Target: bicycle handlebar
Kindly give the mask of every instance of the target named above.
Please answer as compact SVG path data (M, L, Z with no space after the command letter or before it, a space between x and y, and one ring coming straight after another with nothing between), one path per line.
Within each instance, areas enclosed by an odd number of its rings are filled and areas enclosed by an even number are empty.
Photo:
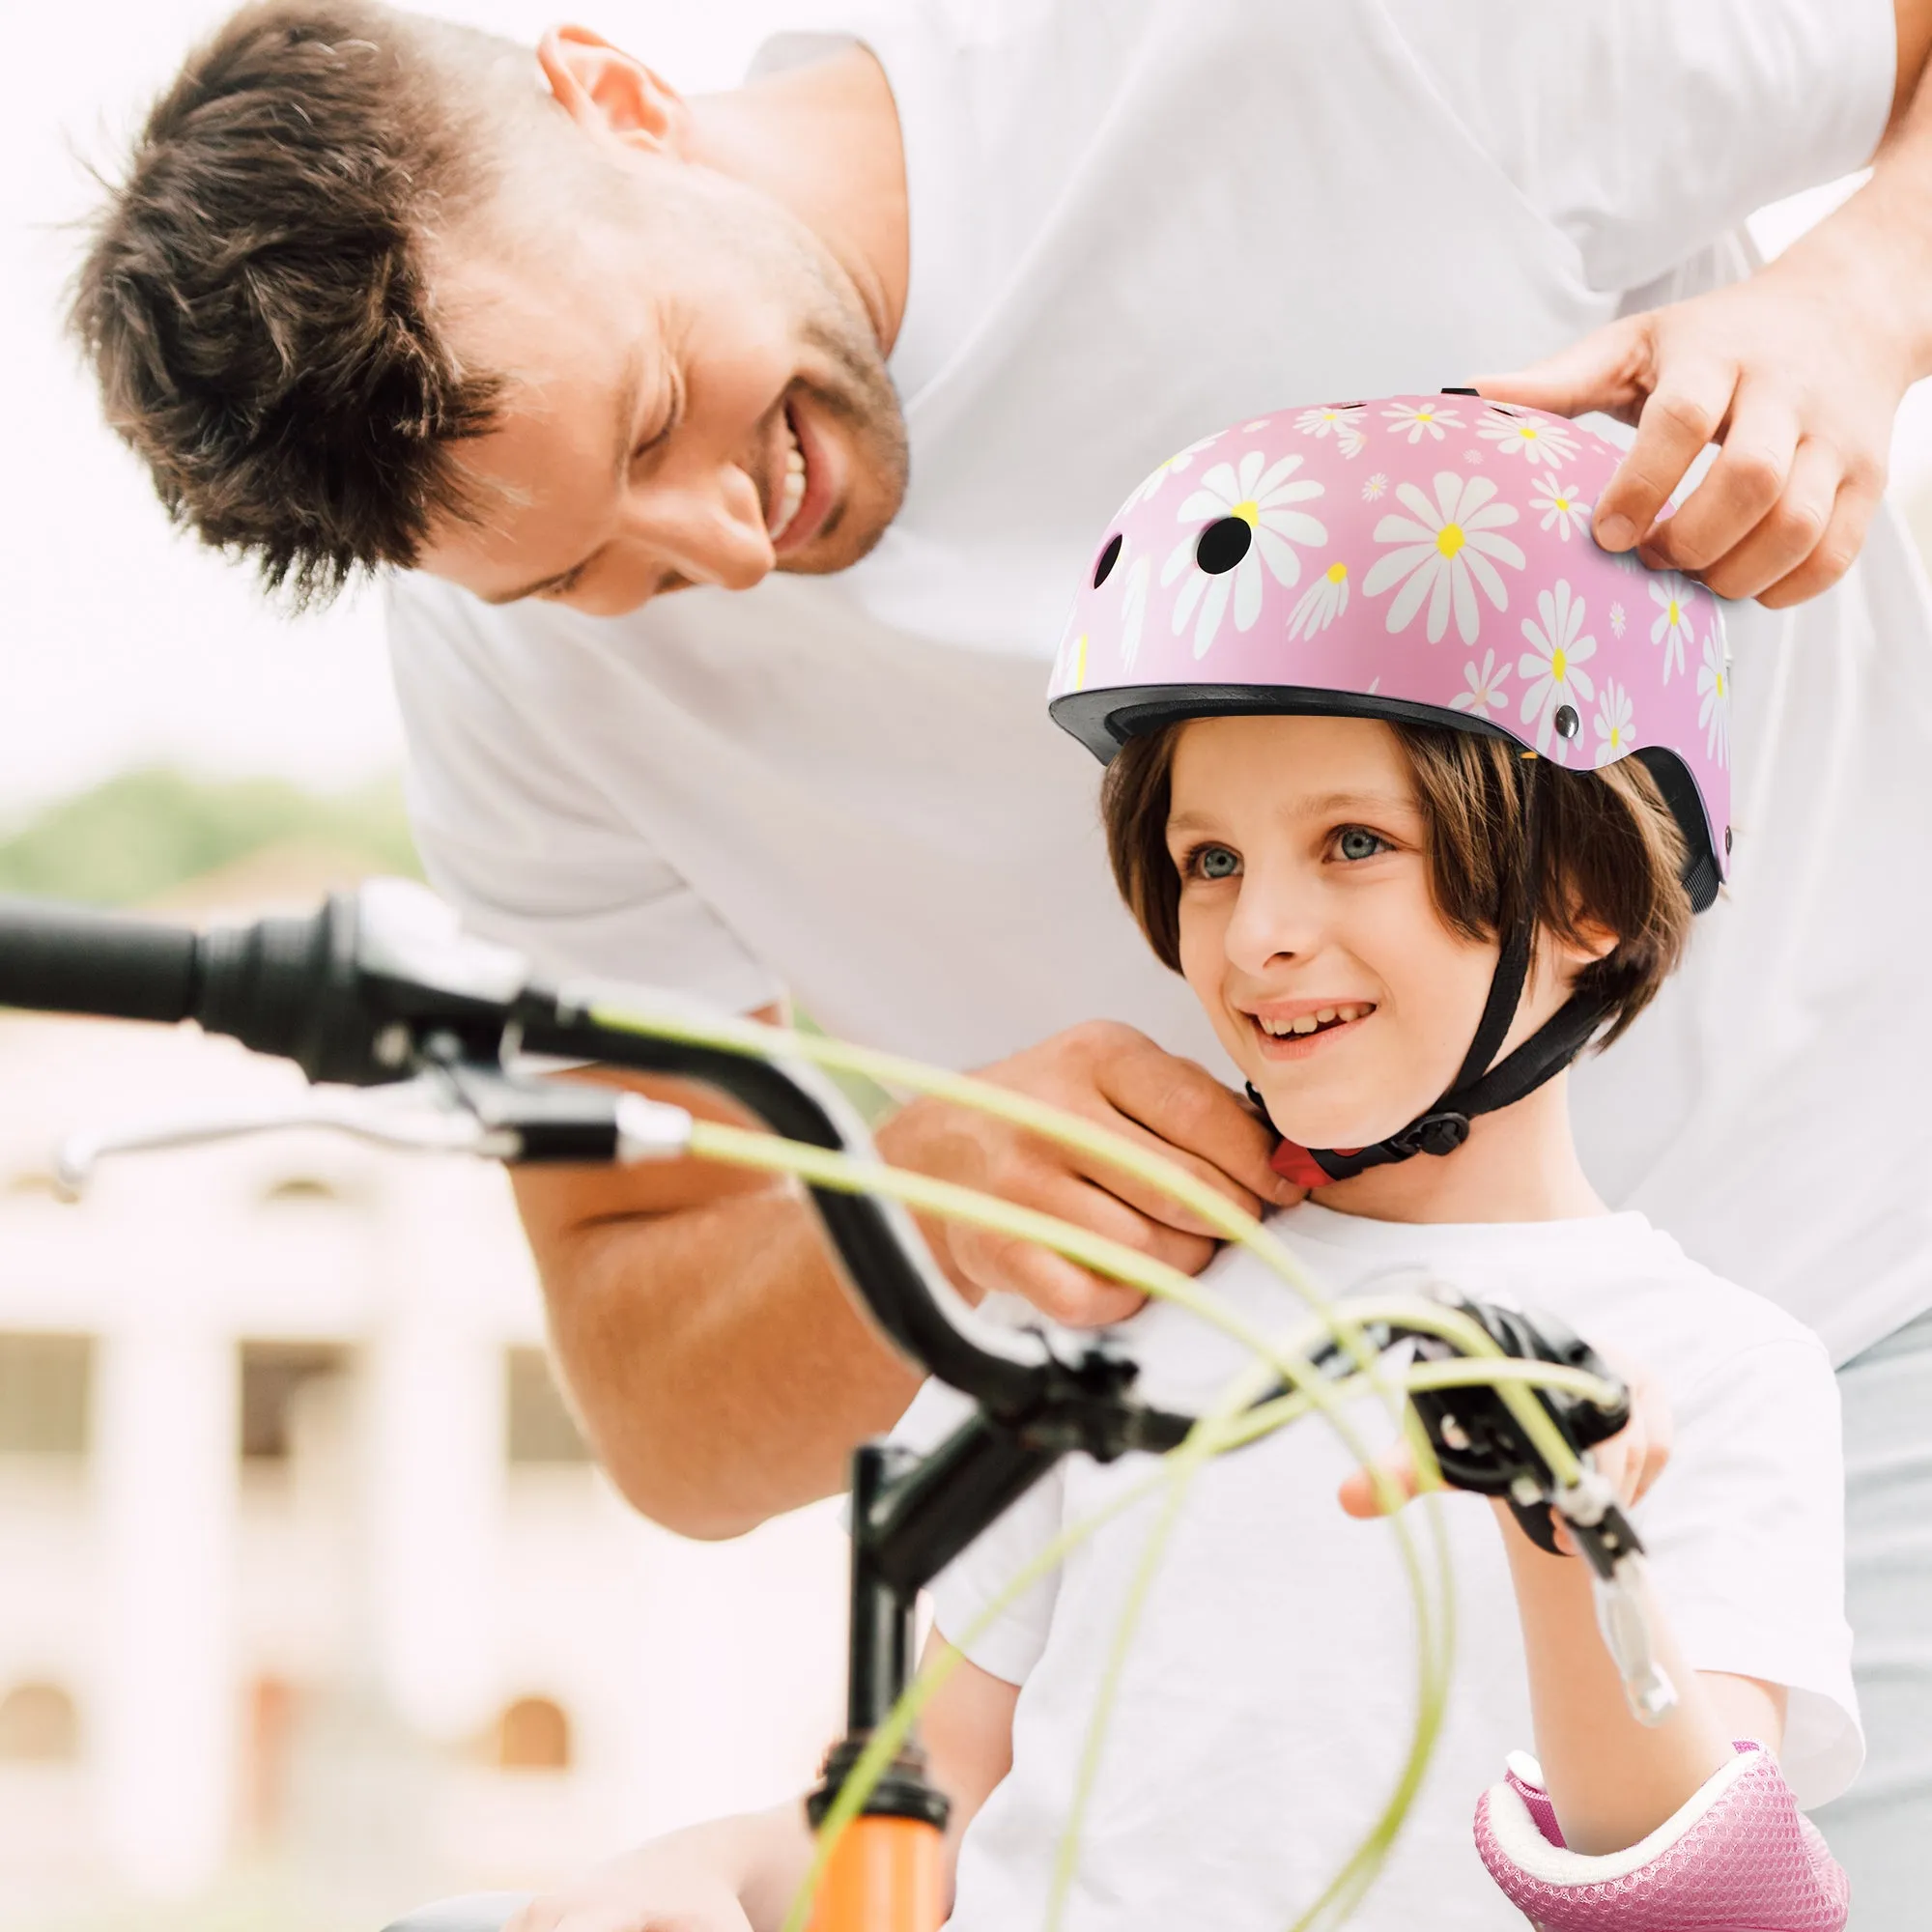
M32 899L0 898L0 1006L166 1023L193 1017L201 980L198 934L189 928Z

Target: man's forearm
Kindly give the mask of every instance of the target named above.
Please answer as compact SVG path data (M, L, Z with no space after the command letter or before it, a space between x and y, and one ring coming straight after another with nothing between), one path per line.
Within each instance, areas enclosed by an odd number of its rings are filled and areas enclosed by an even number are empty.
M773 1190L725 1198L660 1214L592 1219L536 1242L554 1339L571 1393L601 1463L636 1508L674 1531L706 1539L738 1535L770 1516L834 1492L844 1485L851 1447L895 1421L918 1386L919 1377L881 1340L851 1302L809 1204L787 1192Z

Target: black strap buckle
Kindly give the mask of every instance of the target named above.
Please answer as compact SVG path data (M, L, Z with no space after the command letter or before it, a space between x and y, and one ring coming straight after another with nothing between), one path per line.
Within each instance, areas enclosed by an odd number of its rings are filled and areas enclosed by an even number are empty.
M1406 1155L1422 1153L1440 1156L1454 1152L1465 1143L1470 1132L1470 1119L1460 1112L1444 1109L1424 1115L1397 1134L1390 1136L1385 1145Z

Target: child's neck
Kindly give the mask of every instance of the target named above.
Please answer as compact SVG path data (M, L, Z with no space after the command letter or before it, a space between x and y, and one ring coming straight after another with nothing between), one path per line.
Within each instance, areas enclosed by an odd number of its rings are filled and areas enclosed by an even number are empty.
M1608 1211L1586 1178L1574 1147L1568 1105L1568 1074L1565 1070L1512 1107L1475 1119L1466 1144L1448 1156L1422 1155L1315 1190L1313 1197L1320 1205L1346 1213L1394 1222L1428 1223L1540 1221L1600 1215Z

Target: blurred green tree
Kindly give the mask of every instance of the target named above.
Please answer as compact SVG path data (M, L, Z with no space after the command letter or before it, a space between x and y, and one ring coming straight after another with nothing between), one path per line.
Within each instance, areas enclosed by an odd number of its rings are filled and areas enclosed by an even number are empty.
M320 796L276 780L204 781L164 767L130 771L44 810L0 842L0 891L107 904L137 904L271 846L293 841L324 845L368 861L372 870L420 876L398 784L393 779L339 795Z

